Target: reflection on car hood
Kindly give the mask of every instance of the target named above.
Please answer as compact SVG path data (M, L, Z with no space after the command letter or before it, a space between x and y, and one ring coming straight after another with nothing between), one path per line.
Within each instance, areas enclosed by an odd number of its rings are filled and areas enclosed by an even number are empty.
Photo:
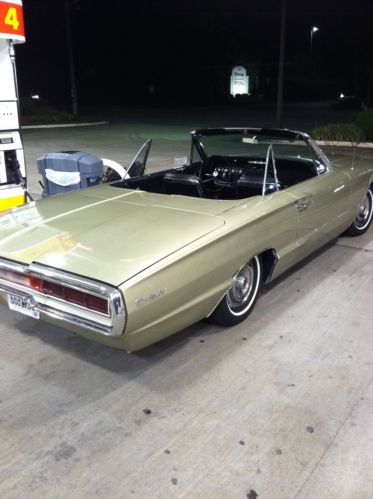
M6 213L0 219L0 256L25 263L36 262L117 285L121 283L181 248L224 225L224 220L216 215L234 206L237 202L219 202L211 200L202 200L180 196L167 196L127 190L119 191L108 186L101 186L74 193L45 199Z

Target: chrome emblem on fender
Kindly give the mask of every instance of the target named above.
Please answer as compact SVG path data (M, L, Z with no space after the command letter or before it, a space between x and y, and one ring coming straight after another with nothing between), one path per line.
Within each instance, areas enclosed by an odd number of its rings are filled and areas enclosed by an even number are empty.
M166 294L167 290L166 288L163 288L156 291L145 297L141 297L135 300L135 304L138 306L147 304L152 302L157 299L158 299Z

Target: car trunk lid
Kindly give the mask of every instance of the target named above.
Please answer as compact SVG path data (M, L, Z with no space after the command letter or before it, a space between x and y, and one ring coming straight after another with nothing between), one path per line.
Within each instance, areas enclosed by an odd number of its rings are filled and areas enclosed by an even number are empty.
M204 212L195 198L187 200L182 196L171 196L168 202L166 196L128 191L113 194L113 189L107 187L110 197L104 195L105 189L90 189L83 192L60 196L33 203L8 213L0 219L0 256L27 264L35 262L116 285L121 283L176 251L222 226L225 222L216 214L224 210L222 205L218 210L215 202L209 203Z

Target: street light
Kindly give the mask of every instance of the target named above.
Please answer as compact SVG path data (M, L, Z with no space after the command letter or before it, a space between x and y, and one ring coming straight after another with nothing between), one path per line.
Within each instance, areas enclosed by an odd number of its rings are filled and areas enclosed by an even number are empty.
M310 53L312 56L312 46L314 32L315 34L319 29L318 27L314 26L311 28L310 45Z

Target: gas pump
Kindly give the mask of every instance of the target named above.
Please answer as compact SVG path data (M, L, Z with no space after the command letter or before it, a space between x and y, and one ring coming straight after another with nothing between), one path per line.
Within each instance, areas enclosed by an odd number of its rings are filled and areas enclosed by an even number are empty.
M14 44L25 42L22 0L10 0L4 1L0 0L0 211L12 207L20 205L26 202L29 196L26 189L26 172L22 140L20 134L19 101L16 72Z

